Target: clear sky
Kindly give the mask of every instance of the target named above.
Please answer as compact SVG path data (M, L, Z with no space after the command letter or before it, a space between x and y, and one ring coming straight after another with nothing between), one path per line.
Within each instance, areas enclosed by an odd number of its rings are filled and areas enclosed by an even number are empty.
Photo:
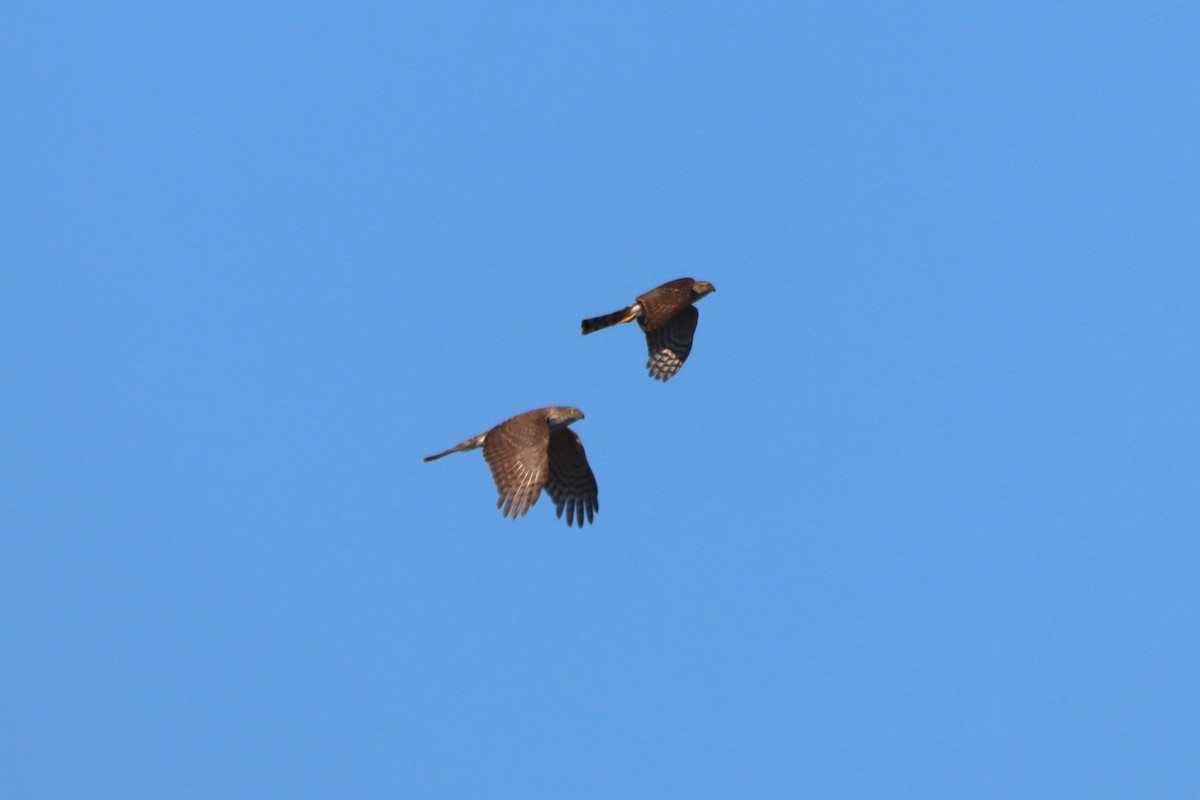
M1189 3L26 3L6 10L0 32L0 359L0 794L7 798L1182 798L1200 793L1200 10ZM420 461L527 408L575 404L602 502L594 526L567 529L545 498L518 522L503 521L480 453ZM646 378L644 341L634 325L581 338L578 324L680 275L711 280L691 360L668 385Z

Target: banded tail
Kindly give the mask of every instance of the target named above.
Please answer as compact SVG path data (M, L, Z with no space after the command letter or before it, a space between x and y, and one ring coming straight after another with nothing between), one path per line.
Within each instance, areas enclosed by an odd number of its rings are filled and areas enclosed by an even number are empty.
M641 310L640 304L634 304L615 312L597 317L583 320L581 324L582 335L586 335L605 328L632 321L638 317Z
M486 434L480 434L457 445L441 453L423 458L423 463L427 463L436 460L453 453L482 447Z

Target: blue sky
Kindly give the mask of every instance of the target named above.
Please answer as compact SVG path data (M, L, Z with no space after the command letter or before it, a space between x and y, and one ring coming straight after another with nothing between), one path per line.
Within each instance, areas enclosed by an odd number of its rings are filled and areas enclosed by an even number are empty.
M1200 225L1200 12L1186 4L390 4L24 4L2 26L0 351L4 378L0 432L0 787L7 798L1188 797L1200 792L1200 421ZM527 408L573 404L602 499L595 526L568 530L545 498L520 522L502 521L479 453L419 461ZM614 310L660 282L685 275L712 281L689 364L666 386L644 376L644 342L632 325L581 338L579 319Z

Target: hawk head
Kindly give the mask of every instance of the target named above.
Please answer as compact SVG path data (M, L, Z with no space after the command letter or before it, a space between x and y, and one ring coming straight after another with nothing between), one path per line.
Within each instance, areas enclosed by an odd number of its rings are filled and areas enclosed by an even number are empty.
M715 291L715 287L710 283L706 281L700 281L698 280L693 282L692 293L692 300L694 302Z
M572 407L550 407L548 411L547 421L551 430L558 430L584 418L583 412L576 408Z

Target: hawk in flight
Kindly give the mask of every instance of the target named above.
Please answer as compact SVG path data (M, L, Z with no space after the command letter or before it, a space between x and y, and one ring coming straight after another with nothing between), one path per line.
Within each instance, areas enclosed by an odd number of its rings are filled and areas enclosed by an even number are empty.
M646 337L649 354L647 366L650 377L665 382L676 374L690 354L699 315L693 304L716 289L710 283L685 277L664 284L641 295L627 307L607 315L583 320L581 326L584 335L615 325L637 320Z
M514 519L525 514L536 503L543 488L556 506L556 515L561 518L565 510L567 524L583 527L585 514L589 524L598 510L598 488L579 437L567 427L585 416L580 410L570 407L546 407L519 414L441 453L422 459L429 462L453 453L482 447L484 457L492 473L499 495L496 508L502 509L502 516Z

